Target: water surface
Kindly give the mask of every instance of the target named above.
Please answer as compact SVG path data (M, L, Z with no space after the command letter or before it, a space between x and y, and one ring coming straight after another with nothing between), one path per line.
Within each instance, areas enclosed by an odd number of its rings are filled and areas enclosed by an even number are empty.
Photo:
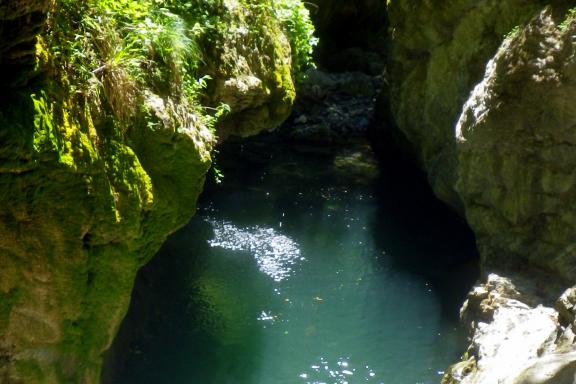
M464 333L457 321L458 307L477 272L472 237L460 220L428 196L425 184L407 184L397 179L375 174L365 149L315 153L270 150L270 146L245 145L226 149L220 164L226 176L222 184L209 186L200 203L199 213L189 224L169 239L159 254L139 274L130 311L107 358L103 383L206 384L344 384L377 383L396 384L439 383L444 368L456 361L464 347Z

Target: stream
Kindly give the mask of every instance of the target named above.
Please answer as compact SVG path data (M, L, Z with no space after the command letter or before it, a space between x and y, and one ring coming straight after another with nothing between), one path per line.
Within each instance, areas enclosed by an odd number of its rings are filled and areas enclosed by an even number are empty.
M432 197L424 180L402 177L402 171L380 174L367 144L360 142L338 150L309 148L283 149L271 138L229 144L221 149L218 164L225 176L221 184L209 183L193 220L169 239L155 258L139 273L128 314L106 359L102 381L106 384L418 384L439 383L444 370L457 360L465 345L465 332L458 322L458 309L478 274L473 236L460 219Z

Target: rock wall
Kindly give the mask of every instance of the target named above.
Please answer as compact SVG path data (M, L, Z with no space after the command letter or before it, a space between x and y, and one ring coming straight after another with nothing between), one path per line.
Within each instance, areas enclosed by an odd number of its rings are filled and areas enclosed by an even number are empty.
M321 37L318 48L315 53L318 58L318 63L321 68L336 72L347 71L359 71L375 75L381 74L383 67L382 63L383 59L378 53L385 51L387 21L386 0L343 0L339 1L325 0L313 0L307 3L318 34Z
M574 305L576 301L576 288L570 288L558 297L555 305L543 305L541 294L531 280L527 280L520 276L506 278L490 273L485 281L470 292L461 312L464 323L469 327L471 334L471 343L463 360L449 369L442 380L443 384L507 383L512 384L573 384L576 372L576 350L574 328ZM557 286L551 285L551 291L555 290Z
M471 329L471 344L461 363L451 367L444 383L572 383L574 378L574 341L571 317L573 293L565 293L557 310L553 309L549 297L554 282L565 289L576 281L576 257L575 253L576 213L574 206L576 159L574 153L576 110L570 101L576 92L576 26L574 4L561 1L456 1L444 4L421 1L391 1L388 5L390 24L390 88L382 106L388 109L391 120L387 126L406 140L413 155L426 172L435 194L465 216L475 234L485 272L495 271L525 282L517 286L493 276L472 292L462 314Z
M0 0L0 74L0 88L17 85L23 85L28 79L36 64L35 53L36 36L41 31L46 19L48 9L50 4L50 0Z
M389 94L382 101L389 101L394 123L411 145L411 152L428 174L429 181L438 197L462 212L463 208L460 198L454 189L456 178L456 142L454 136L454 128L462 107L474 85L482 79L486 63L496 52L504 36L516 26L530 19L542 6L542 2L534 0L491 0L487 1L461 0L446 2L437 2L417 0L393 0L388 3L389 37L388 69L390 82Z
M209 45L205 73L212 77L209 88L209 104L216 108L219 103L226 103L232 112L218 125L218 138L223 141L229 136L248 137L265 130L276 128L289 116L295 97L295 89L292 77L292 62L290 42L278 22L274 19L272 14L259 14L255 12L246 12L246 4L234 1L224 1L222 9L227 9L226 29L223 34L215 36L215 41Z
M570 281L576 281L576 237L576 208L572 203L576 197L576 153L574 146L576 142L576 108L569 101L576 92L576 46L573 37L576 32L576 23L572 19L562 22L561 18L554 19L551 7L543 12L504 41L494 58L489 63L483 80L473 91L465 105L456 127L458 158L456 189L464 202L467 219L476 234L480 250L489 265L505 266L512 260L517 264L536 266L551 270Z
M18 83L1 99L0 120L0 382L9 384L98 383L102 353L108 348L128 307L133 281L138 270L157 250L168 235L186 223L193 213L211 160L210 152L216 137L208 127L210 119L182 93L176 90L156 87L153 81L130 80L121 69L102 58L103 65L90 68L96 87L115 87L113 92L104 88L88 97L70 74L84 73L69 67L76 63L71 57L56 56L50 42L57 34L52 24L50 33L41 33L36 44L38 25L34 23L34 29L22 38L36 47L25 63L11 60L4 52L15 52L7 36L8 29L0 29L2 61L30 78L29 63L34 62L34 84ZM214 94L212 102L230 102L234 124L220 128L223 135L238 134L254 133L278 123L289 113L294 95L291 71L291 50L282 29L273 18L251 18L250 9L238 7L237 2L224 2L220 10L235 31L213 60L223 68L213 66L217 88L223 83L225 89ZM0 19L5 20L9 11L17 9L25 20L34 20L45 8L40 2L0 2ZM56 19L65 1L55 1L50 15ZM138 100L133 106L115 103L115 97L124 101ZM64 19L73 34L76 20ZM242 32L254 28L261 32L246 35ZM166 62L158 59L158 73ZM11 75L3 72L3 80L9 81ZM136 11L144 2L133 2ZM231 63L245 63L230 70ZM131 6L129 2L118 2L119 6ZM65 46L58 54L67 55ZM90 45L83 51L92 54Z
M500 267L529 265L550 270L567 279L576 279L575 258L572 254L576 217L568 205L573 193L573 166L575 162L571 153L571 128L576 123L573 108L566 101L573 92L573 64L572 23L564 20L567 7L555 6L540 14L546 5L539 1L522 1L511 0L481 2L459 1L445 6L413 1L393 1L389 6L391 26L390 86L389 99L391 114L398 129L406 138L421 167L425 169L436 194L464 215L476 234L479 248L486 264Z

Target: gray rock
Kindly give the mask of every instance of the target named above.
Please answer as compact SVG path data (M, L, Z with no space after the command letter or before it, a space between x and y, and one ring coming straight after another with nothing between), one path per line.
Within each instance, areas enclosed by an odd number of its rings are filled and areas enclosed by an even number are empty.
M511 384L564 383L569 381L537 381L547 377L558 378L568 376L573 372L572 363L576 355L571 349L566 349L567 333L564 338L558 337L561 329L558 319L558 312L551 308L540 305L532 306L523 301L526 296L525 292L519 292L512 280L493 274L489 274L486 282L474 288L470 294L462 310L462 317L471 328L471 342L464 360L448 369L443 381L444 384L460 383L465 384ZM531 301L539 301L536 297Z
M576 383L576 350L563 353L556 353L548 355L536 360L536 362L524 370L512 384L572 384Z
M576 287L573 287L566 290L560 297L557 301L555 306L559 313L561 321L568 324L574 324L576 317Z
M390 85L386 100L382 99L379 108L385 109L388 100L394 124L411 145L411 149L422 167L428 174L429 180L437 196L462 213L463 209L460 199L454 188L457 162L454 135L454 127L471 90L482 78L487 61L494 56L505 34L509 33L514 27L526 22L542 8L542 2L537 0L459 0L440 2L434 1L395 0L388 3L388 13L391 31L388 69ZM382 121L382 130L387 128Z
M576 281L576 244L573 239L576 228L576 207L570 203L576 199L576 134L573 128L576 124L576 106L570 102L576 92L575 22L562 19L562 8L549 7L544 11L542 2L513 0L476 2L463 0L442 4L401 0L392 2L389 8L390 22L394 32L391 39L389 103L396 125L410 143L436 194L464 215L476 235L479 250L487 267L544 268L569 281Z
M456 125L457 153L457 178L455 186L465 208L466 218L476 235L479 248L488 265L534 266L545 268L570 281L576 280L576 264L574 236L576 229L576 207L568 202L576 200L576 131L576 106L569 101L576 92L576 58L573 37L576 30L576 23L572 22L561 29L556 23L549 8L541 13L522 29L504 41L494 58L488 64L484 78L473 90Z

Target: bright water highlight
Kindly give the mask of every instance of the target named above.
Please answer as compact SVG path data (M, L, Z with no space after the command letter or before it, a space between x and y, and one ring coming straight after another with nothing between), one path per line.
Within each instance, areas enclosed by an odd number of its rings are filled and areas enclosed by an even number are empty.
M239 228L228 222L212 220L206 220L212 225L214 232L214 238L208 241L208 244L213 247L218 247L232 251L245 251L252 255L258 264L260 271L271 277L275 282L280 282L289 276L295 263L304 260L300 255L300 250L298 246L292 239L280 234L272 228L265 228L257 226L244 230Z

